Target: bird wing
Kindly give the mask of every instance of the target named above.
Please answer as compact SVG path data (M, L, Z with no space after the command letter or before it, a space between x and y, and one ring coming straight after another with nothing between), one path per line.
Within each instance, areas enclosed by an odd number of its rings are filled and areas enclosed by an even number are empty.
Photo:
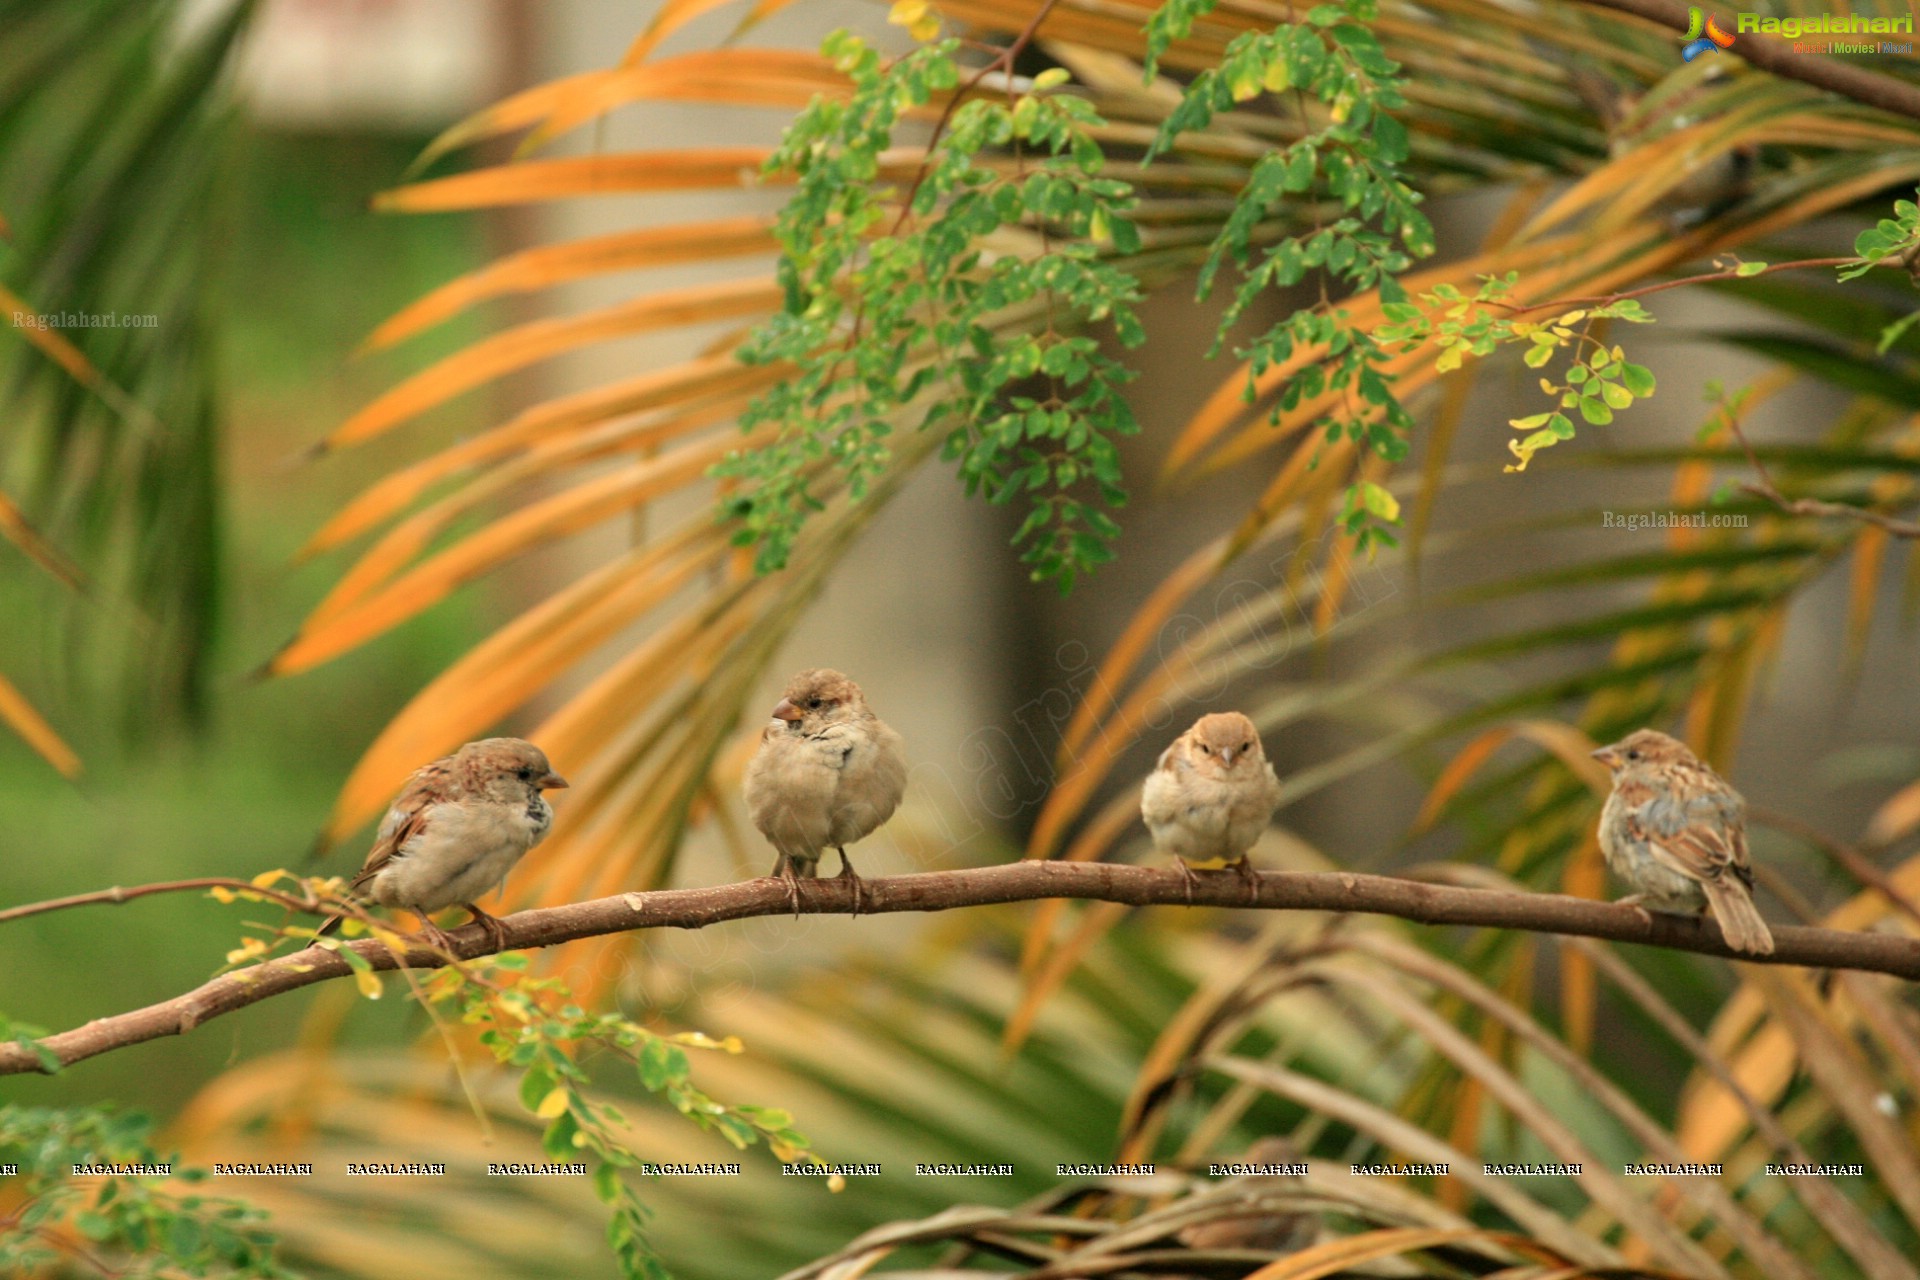
M1282 788L1273 765L1269 761L1263 768L1258 789L1259 801L1265 808L1268 819L1278 806L1283 794Z
M447 777L446 760L441 760L424 767L415 773L401 792L383 820L367 857L351 886L357 889L369 882L403 849L427 829L427 811L443 797Z
M872 819L872 830L889 819L903 797L907 781L907 770L904 744L899 734L877 718L874 722L867 767L856 777L849 777L844 758L837 799L852 802L867 811Z
M900 736L882 721L871 716L854 724L835 726L812 739L833 773L833 789L826 806L829 842L838 847L864 838L885 823L895 813L908 780L904 749Z
M1730 807L1725 798L1710 786L1686 787L1684 796L1677 796L1669 789L1622 782L1623 791L1630 786L1641 794L1624 794L1627 826L1633 838L1645 844L1658 861L1679 873L1699 881L1719 880L1730 871L1743 880L1749 876L1744 827L1737 807Z
M1179 789L1174 785L1177 778L1176 749L1180 745L1176 742L1161 753L1154 771L1147 777L1142 794L1142 817L1151 830L1173 822L1177 816L1180 805Z

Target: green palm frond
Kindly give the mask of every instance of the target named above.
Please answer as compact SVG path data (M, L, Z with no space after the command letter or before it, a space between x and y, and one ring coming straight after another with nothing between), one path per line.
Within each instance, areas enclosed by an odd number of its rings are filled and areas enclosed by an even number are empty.
M4 352L12 430L0 473L25 510L79 561L110 597L127 600L142 619L142 638L129 642L123 613L78 608L71 622L94 652L85 684L104 677L136 735L172 718L202 714L221 592L221 466L211 318L205 311L205 282L218 270L220 235L209 211L230 124L225 77L234 45L255 9L250 0L227 6L211 21L187 32L179 5L99 0L53 5L17 1L0 7L9 38L0 66L0 147L10 158L0 189L11 231L0 274L15 305L55 325Z

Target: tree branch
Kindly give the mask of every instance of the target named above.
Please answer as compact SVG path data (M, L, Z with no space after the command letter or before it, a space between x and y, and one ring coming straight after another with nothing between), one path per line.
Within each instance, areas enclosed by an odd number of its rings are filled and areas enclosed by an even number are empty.
M1900 519L1872 509L1812 498L1788 499L1776 486L1770 473L1742 430L1737 409L1722 396L1720 406L1726 423L1757 474L1758 481L1740 484L1742 491L1771 503L1785 514L1803 517L1837 517L1874 525L1887 531L1891 536L1904 539L1920 539L1920 523Z
M1749 805L1748 814L1752 821L1796 838L1825 854L1862 885L1876 890L1914 922L1920 925L1920 905L1902 891L1887 873L1863 853L1844 842L1830 837L1811 824L1788 814L1760 806Z
M117 886L102 890L8 908L0 910L0 923L79 906L102 904L120 905L141 898L158 894L220 888L271 900L297 910L316 912L323 906L317 900L300 898L243 880L225 877L206 877L155 883L128 888Z
M1027 860L999 866L871 879L863 882L866 913L924 911L1059 898L1098 900L1138 905L1192 905L1384 914L1419 923L1504 928L1633 942L1757 962L1861 970L1920 980L1920 940L1908 935L1775 926L1776 953L1754 958L1730 951L1711 922L1640 912L1631 907L1558 895L1464 888L1375 875L1335 873L1260 873L1252 885L1231 873L1201 874L1190 887L1175 869ZM189 1031L206 1021L299 988L348 976L350 966L333 951L312 947L210 980L193 991L158 1004L96 1020L39 1041L63 1066L139 1043ZM546 947L582 938L654 928L701 928L731 920L784 914L791 908L785 883L771 877L718 886L636 893L514 914L503 919L507 950ZM808 914L848 914L854 906L851 881L805 881L799 909ZM0 1075L45 1071L32 1046L0 1043ZM453 957L472 960L495 950L482 930L471 925L451 934ZM399 968L399 959L376 939L346 943L378 971ZM448 956L416 945L403 956L409 968L435 968L448 964Z
M1857 266L1863 264L1863 259L1854 256L1817 258L1762 264L1741 264L1717 268L1712 271L1661 281L1636 288L1604 295L1593 295L1558 298L1523 306L1510 306L1498 303L1517 317L1544 310L1565 310L1577 307L1603 306L1699 284L1750 279L1786 271ZM1890 257L1882 261L1887 265L1896 265L1897 260Z

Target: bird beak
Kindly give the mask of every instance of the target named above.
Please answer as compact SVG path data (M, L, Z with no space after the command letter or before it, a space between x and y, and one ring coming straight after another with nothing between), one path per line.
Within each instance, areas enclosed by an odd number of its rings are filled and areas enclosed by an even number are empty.
M799 722L802 718L802 712L789 700L783 697L772 710L772 718L790 723Z
M1231 768L1234 761L1234 749L1230 747L1221 747L1220 752L1225 767Z
M550 771L537 781L539 788L543 790L556 789L566 789L570 785L566 779L554 772Z
M1614 747L1608 746L1596 750L1591 753L1592 757L1599 761L1609 769L1615 769L1619 766L1621 758Z

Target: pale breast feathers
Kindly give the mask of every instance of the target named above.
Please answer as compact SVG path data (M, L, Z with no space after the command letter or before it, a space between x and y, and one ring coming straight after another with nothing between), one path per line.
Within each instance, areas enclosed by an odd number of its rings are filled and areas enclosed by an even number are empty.
M883 724L875 722L869 734L850 734L830 745L838 754L837 779L831 803L832 825L830 837L836 845L854 842L871 833L892 816L902 798L907 780L903 744L898 734Z
M749 764L743 787L751 821L779 847L815 853L827 843L831 822L829 806L838 784L840 751L822 751L817 742L777 727L767 729L762 746Z

